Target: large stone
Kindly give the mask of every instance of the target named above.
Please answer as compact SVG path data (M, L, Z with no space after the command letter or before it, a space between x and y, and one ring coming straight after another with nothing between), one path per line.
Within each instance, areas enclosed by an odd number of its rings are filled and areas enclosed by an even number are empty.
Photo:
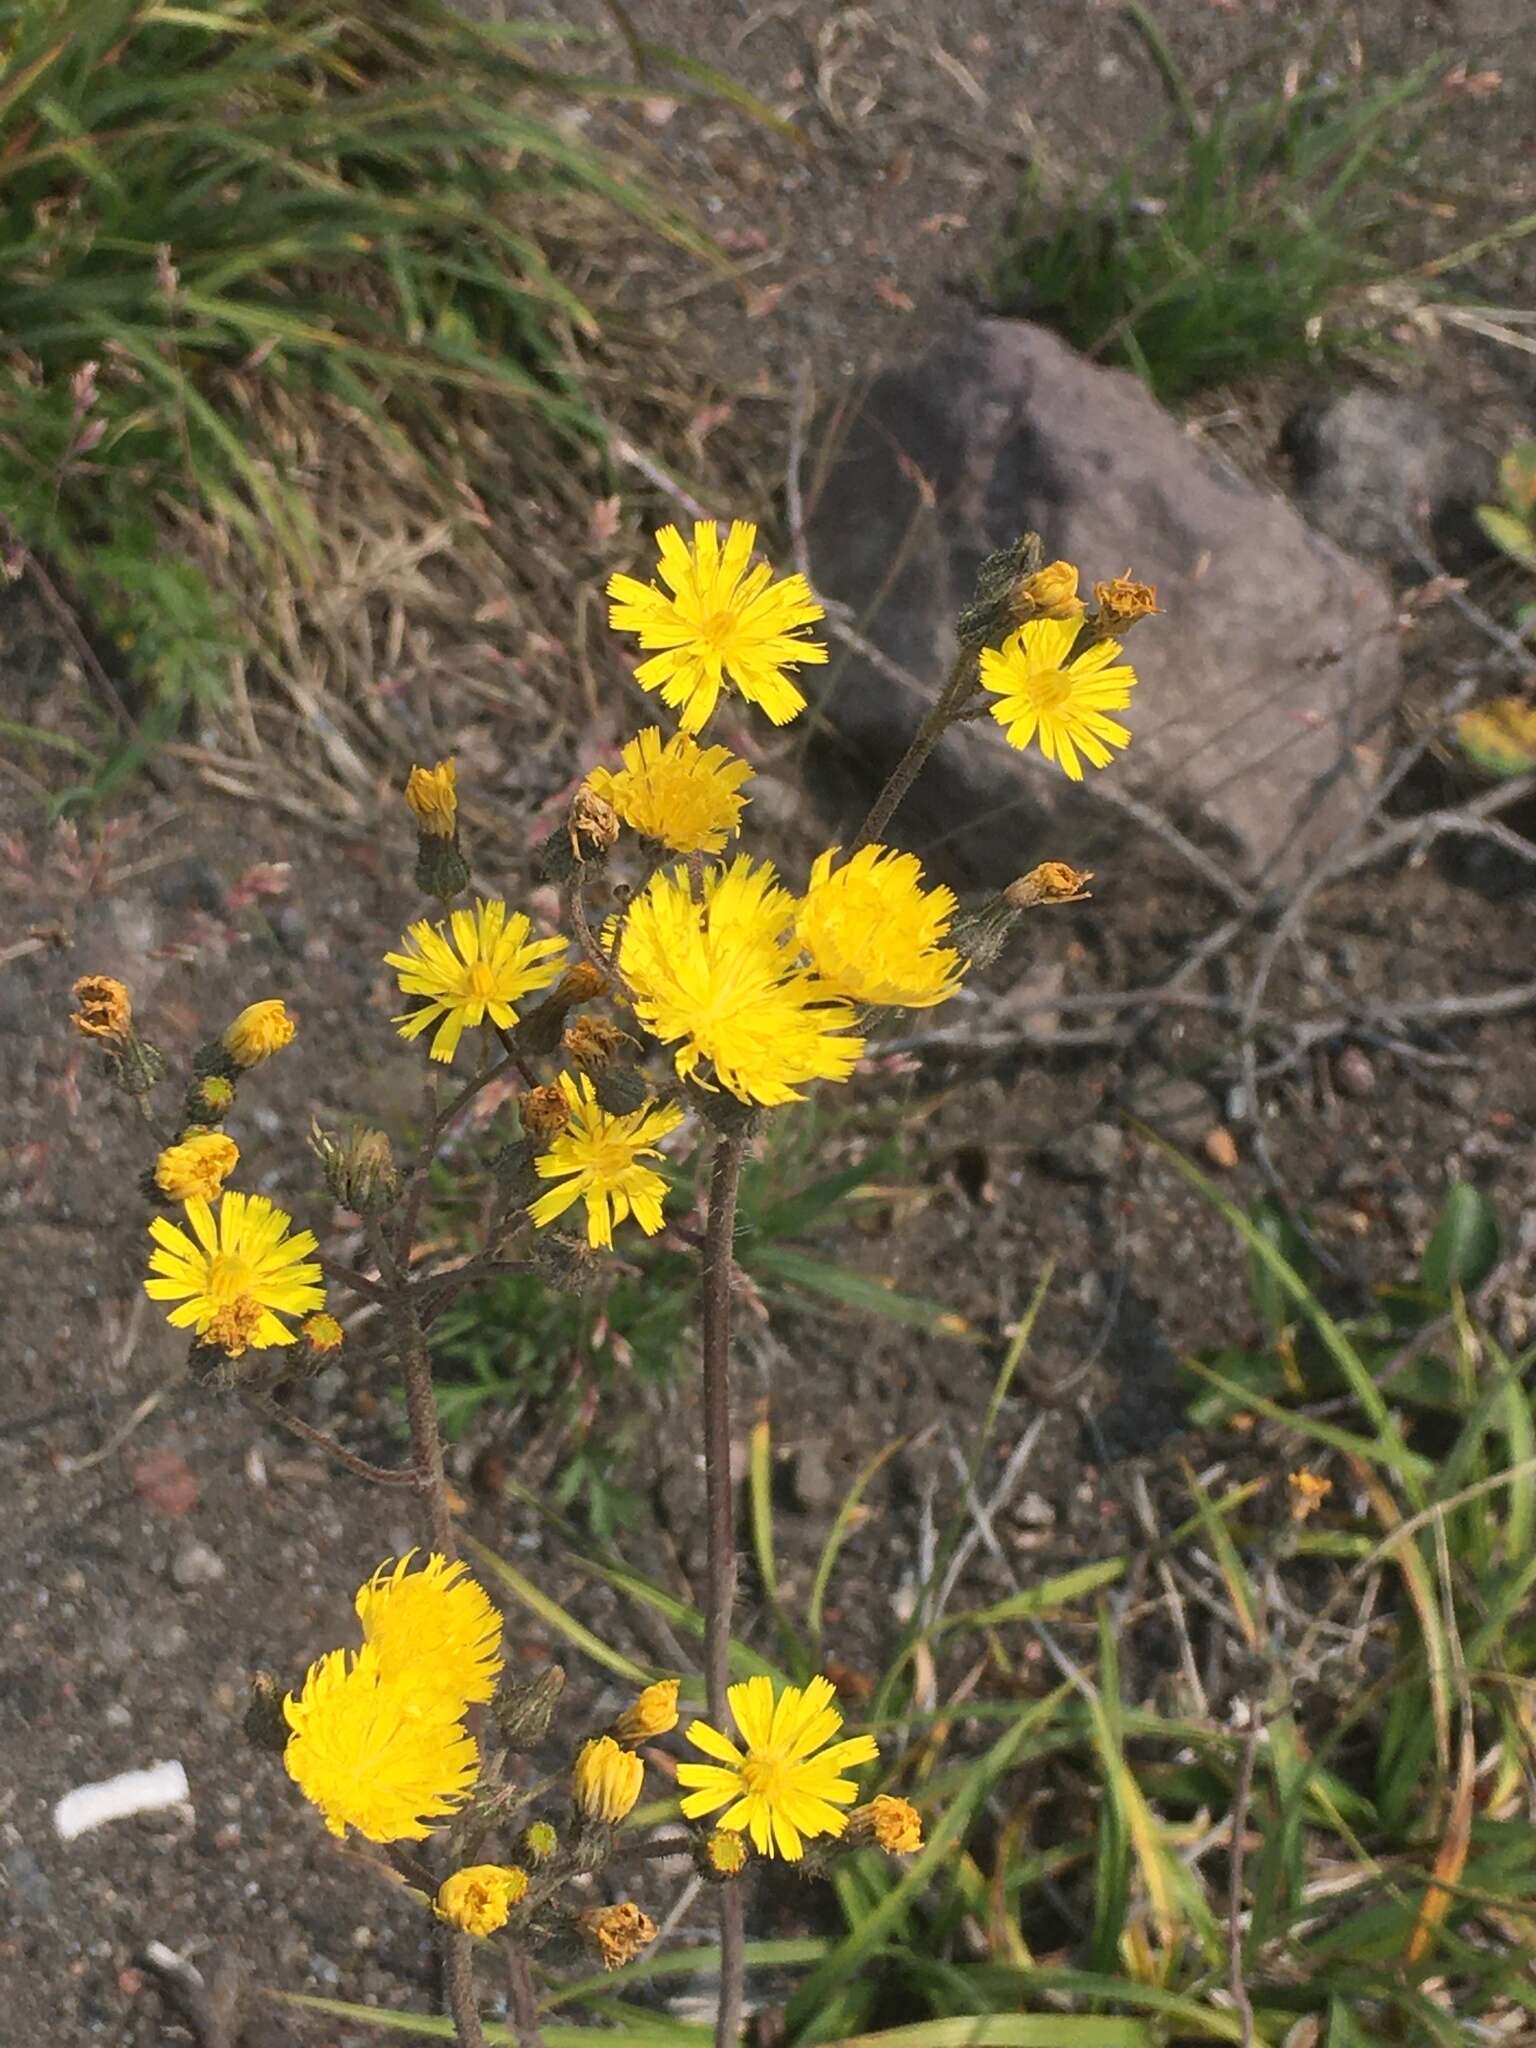
M1035 529L1048 555L1075 561L1088 581L1130 572L1157 585L1164 615L1138 626L1129 649L1141 679L1127 719L1136 737L1105 778L1153 803L1253 881L1281 880L1346 827L1370 793L1401 678L1393 606L1382 584L1303 521L1286 501L1247 482L1168 415L1130 374L1093 365L1047 331L1020 321L981 318L958 344L878 377L845 423L806 522L812 572L822 592L850 607L866 638L923 685L920 693L863 655L841 655L831 666L820 707L832 741L814 762L825 793L850 815L898 757L955 653L954 623L984 555ZM1105 806L1037 755L1010 750L991 718L952 730L900 815L900 838L975 881L1003 881L1049 853L1071 858L1104 836ZM1116 818L1122 852L1139 828Z

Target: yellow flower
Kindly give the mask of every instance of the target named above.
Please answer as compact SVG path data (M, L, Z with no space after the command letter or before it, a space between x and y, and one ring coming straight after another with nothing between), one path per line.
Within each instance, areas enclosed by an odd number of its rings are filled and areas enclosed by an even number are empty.
M867 844L834 873L835 850L821 854L814 863L798 920L798 933L821 979L831 991L857 1002L918 1008L936 1006L957 992L964 963L957 952L941 944L958 905L948 887L922 888L922 868L914 855Z
M186 1201L195 1195L209 1202L220 1194L224 1180L235 1170L240 1154L235 1142L221 1132L207 1130L189 1130L175 1143L159 1153L154 1173L155 1184L162 1194L172 1200Z
M264 1196L227 1192L220 1197L217 1216L207 1201L194 1195L185 1205L192 1236L162 1216L153 1218L148 1228L155 1245L144 1290L153 1299L179 1303L167 1316L172 1327L193 1327L199 1337L223 1341L232 1310L236 1328L246 1330L245 1341L263 1347L291 1344L295 1336L280 1317L299 1317L325 1306L320 1266L307 1257L316 1249L316 1237L307 1230L288 1235L293 1219ZM246 1346L227 1346L235 1356Z
M679 1722L678 1703L680 1681L674 1678L658 1681L644 1688L614 1725L613 1736L621 1744L634 1745L651 1740L674 1729Z
M386 954L385 963L395 969L402 994L424 998L420 1006L394 1020L408 1041L439 1025L430 1048L432 1059L451 1063L464 1030L480 1027L487 1019L504 1030L518 1021L518 1001L555 980L566 942L559 939L532 939L529 919L520 912L509 917L503 900L477 901L472 909L455 910L451 916L451 943L443 925L422 920L410 925L399 952Z
M585 1201L589 1245L611 1247L614 1226L632 1213L645 1234L655 1235L663 1226L662 1203L668 1183L642 1160L661 1157L655 1142L683 1122L682 1106L648 1104L628 1114L613 1115L599 1105L590 1076L561 1073L558 1084L570 1113L566 1126L534 1163L538 1177L559 1182L528 1207L535 1226L545 1228L581 1198Z
M889 1854L908 1854L920 1850L923 1845L921 1818L916 1808L906 1799L879 1794L875 1799L854 1809L848 1818L848 1834L850 1841L874 1843Z
M1119 662L1122 647L1112 639L1091 645L1069 663L1067 658L1080 630L1079 622L1041 619L1026 623L997 649L983 648L980 655L981 681L999 699L990 709L1013 747L1024 749L1036 738L1044 758L1058 762L1070 780L1083 780L1079 752L1096 768L1109 764L1112 748L1130 745L1131 733L1106 713L1125 708L1137 679L1132 666Z
M1290 1493L1290 1513L1293 1520L1299 1523L1307 1520L1324 1502L1332 1490L1332 1482L1324 1476L1303 1469L1288 1474L1288 1486Z
M686 868L656 874L631 907L620 941L619 963L642 1023L663 1043L676 1046L673 1063L683 1079L694 1075L702 1060L712 1061L719 1082L742 1099L772 1105L799 1100L798 1085L814 1079L845 1081L863 1051L863 1039L849 1034L854 1011L799 963L797 948L787 936L795 918L795 901L778 883L773 867L741 855L726 869L705 876L702 902L695 900Z
M463 1868L450 1875L438 1889L434 1907L436 1916L464 1932L484 1937L506 1925L512 1907L521 1901L530 1887L527 1873L519 1867L487 1864Z
M642 1910L630 1901L604 1907L589 1909L578 1916L578 1924L594 1944L604 1967L612 1971L633 1960L657 1937L656 1923Z
M703 1873L711 1878L730 1879L737 1877L744 1870L749 1859L748 1846L740 1833L717 1828L702 1843Z
M579 1810L590 1818L613 1826L624 1819L636 1804L643 1784L644 1768L642 1760L606 1735L586 1742L576 1757L572 1774L572 1797Z
M693 1722L686 1731L689 1742L716 1761L709 1764L684 1763L678 1767L678 1784L691 1788L681 1803L684 1815L694 1819L724 1809L717 1824L722 1828L748 1831L756 1851L798 1861L806 1837L841 1835L848 1821L841 1809L857 1798L857 1785L842 1772L878 1757L873 1737L862 1735L823 1747L843 1724L830 1680L816 1676L803 1688L786 1686L775 1701L773 1683L764 1675L730 1686L728 1696L741 1745L706 1723Z
M318 1355L328 1355L340 1349L345 1342L345 1332L340 1322L332 1315L322 1312L308 1317L301 1327L301 1334L308 1348Z
M462 1563L431 1552L415 1572L409 1568L417 1553L412 1550L391 1567L383 1563L357 1593L355 1605L365 1637L386 1680L409 1681L416 1690L442 1701L457 1715L468 1704L491 1700L503 1666L501 1615Z
M80 977L73 985L72 993L77 1005L72 1021L84 1035L120 1043L126 1041L131 1030L132 1010L130 993L125 984L115 978L98 975Z
M405 789L405 799L422 832L435 837L452 837L457 823L456 766L454 759L447 758L429 769L413 764Z
M408 1683L386 1681L371 1645L352 1657L344 1649L330 1652L311 1665L301 1694L284 1700L284 1713L292 1733L284 1752L284 1766L305 1797L320 1809L330 1832L341 1837L349 1825L374 1842L421 1839L465 1802L480 1766L477 1745L453 1717L432 1709Z
M281 999L266 999L245 1007L225 1031L222 1041L223 1049L236 1066L246 1070L259 1064L292 1042L297 1027Z
M1069 562L1058 560L1021 579L1013 593L1016 619L1026 613L1058 619L1076 619L1082 616L1085 607L1078 594L1078 570Z
M523 1847L530 1859L537 1863L545 1862L557 1852L559 1845L559 1836L552 1824L540 1819L529 1824L523 1835Z
M587 785L608 801L626 825L676 852L719 853L738 828L746 799L736 792L753 775L750 766L719 745L703 750L686 731L674 735L663 744L660 728L650 727L640 732L622 751L622 768L615 773L600 767L589 772Z
M663 700L678 712L684 732L697 733L710 716L727 681L778 725L788 723L803 709L806 699L784 670L796 662L819 664L828 660L824 645L798 637L798 629L825 616L803 576L794 574L774 582L769 566L748 567L758 532L753 523L733 522L722 550L714 521L696 522L691 544L670 524L658 531L659 573L667 591L618 573L609 580L610 626L635 633L651 658L637 666L635 678L646 690L660 689Z

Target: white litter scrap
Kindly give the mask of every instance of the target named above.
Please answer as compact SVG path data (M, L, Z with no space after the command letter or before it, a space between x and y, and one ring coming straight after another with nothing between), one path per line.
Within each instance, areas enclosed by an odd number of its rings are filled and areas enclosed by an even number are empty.
M56 1803L52 1820L59 1839L68 1842L110 1821L189 1804L189 1785L182 1763L172 1760L118 1775L108 1780L83 1785L68 1792Z

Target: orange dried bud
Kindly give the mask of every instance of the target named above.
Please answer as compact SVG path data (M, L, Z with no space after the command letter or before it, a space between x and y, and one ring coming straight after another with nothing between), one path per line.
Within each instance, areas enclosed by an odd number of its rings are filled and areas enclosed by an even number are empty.
M1092 871L1079 871L1064 862L1050 860L1008 886L1002 895L1010 907L1021 910L1044 904L1063 904L1086 900L1089 894L1086 884L1093 879Z
M568 1026L562 1038L562 1047L571 1062L583 1071L594 1075L601 1074L610 1066L627 1040L627 1034L610 1020L600 1017L579 1017Z
M1094 583L1094 596L1099 625L1105 633L1115 633L1125 630L1143 617L1158 613L1155 587L1132 580L1127 572L1125 577Z
M613 805L585 784L575 794L568 813L567 824L573 854L578 861L587 860L604 853L616 843L620 832L620 819Z
M131 1029L132 1009L130 992L125 984L111 977L100 975L88 975L76 980L72 991L77 1007L72 1020L77 1029L88 1036L120 1043L126 1042Z
M522 1127L527 1136L537 1139L547 1139L555 1136L567 1126L571 1118L571 1107L558 1084L546 1084L527 1090L521 1098L520 1107Z
M1332 1481L1303 1468L1289 1474L1287 1482L1290 1495L1290 1513L1293 1520L1299 1523L1308 1519L1315 1510L1319 1508L1332 1490Z
M616 1969L635 1959L657 1936L656 1924L643 1910L630 1901L591 1910L578 1915L578 1925L594 1945L605 1969Z
M606 992L609 986L608 978L592 961L578 960L562 976L552 993L552 999L560 1002L567 1008L589 1001Z

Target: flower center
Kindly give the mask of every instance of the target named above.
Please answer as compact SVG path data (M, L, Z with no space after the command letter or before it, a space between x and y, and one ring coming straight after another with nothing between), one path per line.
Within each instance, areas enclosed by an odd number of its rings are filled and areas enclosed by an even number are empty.
M1023 694L1032 710L1039 714L1046 714L1059 710L1071 695L1072 685L1069 675L1058 667L1031 671L1024 681Z
M213 1257L209 1264L205 1290L208 1297L220 1307L228 1306L250 1292L254 1274L248 1261L236 1255L221 1252Z
M483 960L477 960L468 969L465 980L465 993L468 998L487 1000L496 995L496 983L493 969Z
M710 615L701 622L698 631L699 637L716 652L723 655L728 652L737 632L738 622L736 615L731 610L721 610Z
M771 1754L749 1756L741 1767L741 1777L749 1792L773 1802L782 1796L787 1772L785 1760Z
M206 1340L222 1347L230 1357L240 1357L254 1340L263 1319L261 1304L248 1294L243 1294L217 1310L204 1333Z

